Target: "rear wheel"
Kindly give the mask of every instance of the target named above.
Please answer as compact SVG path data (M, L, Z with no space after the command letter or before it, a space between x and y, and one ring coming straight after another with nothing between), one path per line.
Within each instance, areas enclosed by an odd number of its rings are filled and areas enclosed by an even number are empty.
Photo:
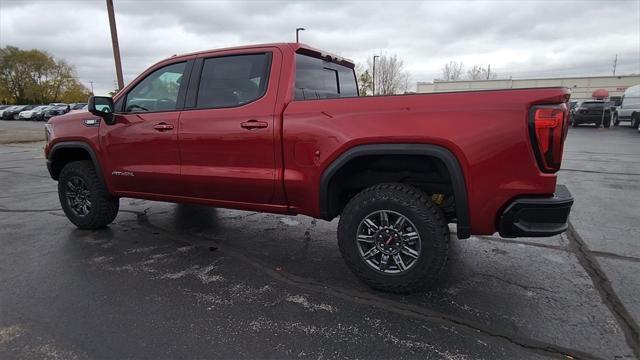
M632 128L638 128L636 127L640 126L640 115L636 114L633 114L631 124Z
M78 161L67 164L61 171L58 183L58 190L60 202L65 214L70 221L78 227L84 229L95 229L103 227L107 225L113 221L117 215L119 208L119 199L110 195L108 191L99 178L91 161Z
M423 288L436 280L446 262L448 249L449 235L447 223L440 209L434 205L425 193L414 187L397 183L377 185L364 190L351 199L342 213L338 228L338 240L341 253L345 261L353 273L361 280L374 289L398 293L412 292Z

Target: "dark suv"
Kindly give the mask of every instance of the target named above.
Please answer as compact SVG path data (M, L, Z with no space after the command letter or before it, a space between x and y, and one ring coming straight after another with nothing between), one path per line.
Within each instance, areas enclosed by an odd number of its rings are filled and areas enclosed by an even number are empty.
M572 111L571 124L574 127L584 124L593 124L597 127L604 126L605 128L609 128L611 124L611 111L609 102L599 101L585 101Z

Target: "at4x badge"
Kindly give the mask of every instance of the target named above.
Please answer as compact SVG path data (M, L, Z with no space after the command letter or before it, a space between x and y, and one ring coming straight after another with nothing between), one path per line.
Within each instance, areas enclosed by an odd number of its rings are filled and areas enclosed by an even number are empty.
M132 177L134 176L133 172L125 171L113 171L112 174L114 176L125 176Z

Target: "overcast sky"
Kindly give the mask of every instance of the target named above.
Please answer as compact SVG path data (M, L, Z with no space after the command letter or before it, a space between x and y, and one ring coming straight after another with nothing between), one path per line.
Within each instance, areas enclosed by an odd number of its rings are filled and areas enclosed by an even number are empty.
M292 1L275 2L261 1L132 1L114 0L125 81L130 81L152 63L177 53L255 43L295 41L295 27L308 28L301 35L302 42L363 63L375 53L398 54L404 61L414 87L416 81L429 81L440 76L443 64L451 60L463 61L467 68L474 64L489 65L501 77L536 77L611 74L614 57L618 54L617 74L640 73L640 0L618 1L502 1L480 2L427 1L389 2L365 1ZM11 45L26 49L42 49L73 64L82 82L88 85L93 80L96 94L112 90L115 76L105 1L23 1L0 0L0 47Z

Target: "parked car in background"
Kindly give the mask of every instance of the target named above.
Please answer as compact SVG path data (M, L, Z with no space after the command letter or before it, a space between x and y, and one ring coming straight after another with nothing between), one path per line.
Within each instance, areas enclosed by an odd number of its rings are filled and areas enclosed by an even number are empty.
M42 105L34 108L30 110L21 111L19 114L19 119L22 120L43 121L44 119L44 112L51 107L47 105Z
M48 121L51 117L65 114L70 111L69 110L69 106L66 104L59 106L50 106L50 108L44 111L43 115L44 121Z
M10 108L14 106L11 105L2 105L0 108L0 119L2 119L4 115L3 115L5 110L9 109Z
M623 95L621 104L620 105L613 114L613 118L614 126L618 126L623 121L629 121L634 129L640 127L640 85L636 85L628 88Z
M86 103L85 105L78 109L72 110L69 112L75 112L86 111L88 110L88 106Z
M573 115L571 118L571 125L574 127L585 124L593 124L598 127L603 126L606 128L610 127L611 123L611 112L609 102L601 101L584 101L573 111Z
M18 120L19 118L19 113L26 110L30 110L34 108L36 106L34 105L17 105L8 108L2 111L2 119L5 120Z
M87 103L71 103L70 105L69 103L70 111L76 110L80 110L86 106L87 106Z

